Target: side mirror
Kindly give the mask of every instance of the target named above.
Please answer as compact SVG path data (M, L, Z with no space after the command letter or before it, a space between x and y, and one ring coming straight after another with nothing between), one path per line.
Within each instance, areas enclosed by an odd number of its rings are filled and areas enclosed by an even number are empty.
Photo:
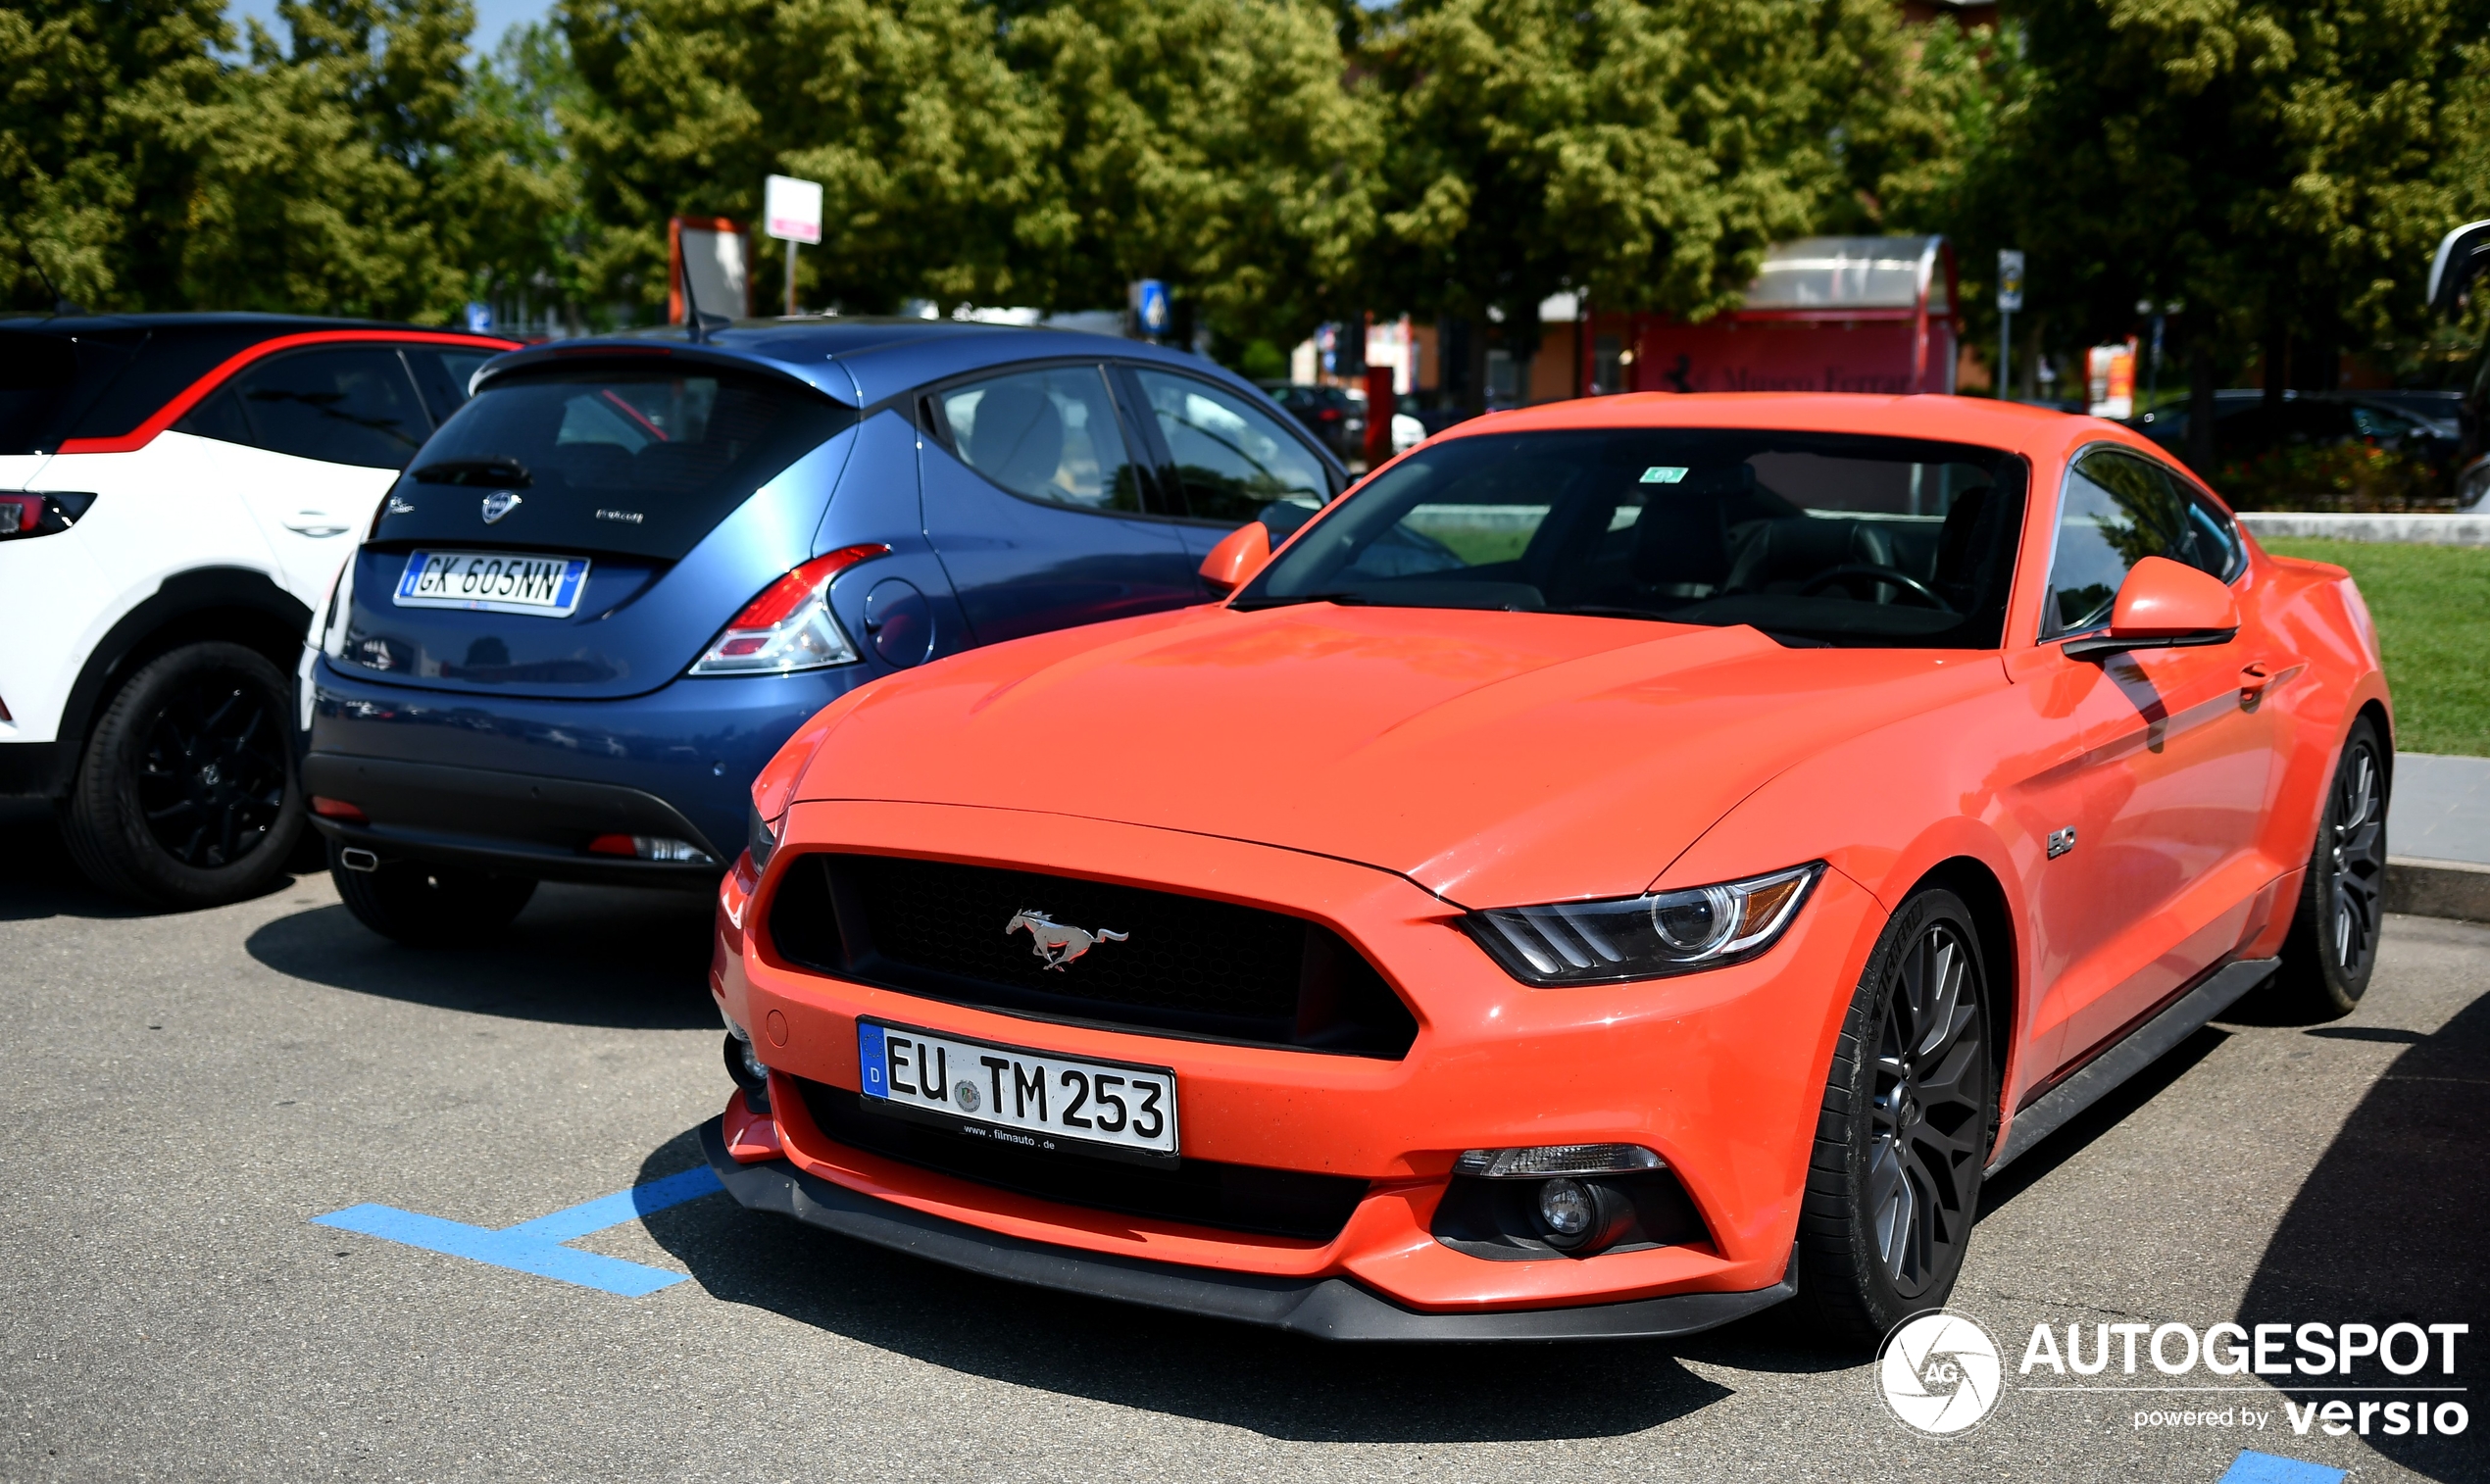
M2108 632L2068 641L2063 651L2070 657L2087 657L2139 649L2204 646L2227 643L2235 637L2241 622L2237 602L2227 585L2207 573L2166 558L2147 557L2134 564L2119 588Z
M1223 598L1252 578L1269 560L1272 550L1268 527L1259 521L1250 521L1231 532L1218 543L1199 566L1199 575L1215 596Z

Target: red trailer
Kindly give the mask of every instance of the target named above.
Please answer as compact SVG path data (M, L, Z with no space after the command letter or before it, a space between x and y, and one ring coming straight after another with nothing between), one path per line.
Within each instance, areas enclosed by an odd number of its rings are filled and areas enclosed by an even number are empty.
M1813 237L1773 246L1742 307L1695 325L1658 315L1592 314L1583 346L1583 383L1596 391L1800 391L1902 394L1954 391L1959 333L1955 259L1943 237Z

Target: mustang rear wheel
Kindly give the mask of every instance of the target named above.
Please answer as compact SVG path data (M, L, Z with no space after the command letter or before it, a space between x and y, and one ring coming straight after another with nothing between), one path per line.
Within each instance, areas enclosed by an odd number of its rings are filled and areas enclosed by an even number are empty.
M1912 896L1888 924L1862 977L1835 1052L1818 1124L1800 1226L1801 1291L1828 1332L1844 1342L1870 1346L1910 1314L1942 1306L1957 1277L1968 1240L1995 1122L1992 1069L1983 997L1985 974L1976 929L1963 901L1949 891L1928 888Z
M331 877L345 906L366 927L414 947L451 947L484 940L506 928L531 897L537 883L526 878L490 875L459 867L412 861L387 861L369 870L350 869L342 863L342 849L332 842L329 848Z
M304 821L287 732L290 683L265 656L239 645L216 640L177 648L142 666L111 699L90 734L61 818L65 838L79 868L106 890L171 907L199 907L248 897L268 887L281 871Z
M2374 725L2365 717L2353 725L2335 770L2271 994L2276 1007L2299 1017L2332 1020L2350 1013L2363 997L2375 965L2382 923L2386 860L2387 752Z

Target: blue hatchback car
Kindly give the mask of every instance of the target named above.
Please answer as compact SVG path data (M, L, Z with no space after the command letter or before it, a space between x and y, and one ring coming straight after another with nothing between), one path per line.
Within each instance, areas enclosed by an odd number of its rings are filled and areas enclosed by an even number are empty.
M858 683L974 645L1209 599L1197 567L1224 532L1257 518L1285 532L1347 486L1340 464L1248 382L1183 353L1097 335L956 322L838 320L749 322L693 339L678 329L562 342L500 356L478 372L473 398L432 435L392 489L314 625L301 678L308 732L302 778L343 900L364 923L407 943L456 942L505 926L541 879L707 888L745 843L750 779L804 719Z

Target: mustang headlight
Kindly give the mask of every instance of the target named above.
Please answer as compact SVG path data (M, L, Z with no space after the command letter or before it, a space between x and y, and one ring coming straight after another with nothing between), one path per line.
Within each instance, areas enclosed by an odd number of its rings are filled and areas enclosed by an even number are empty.
M1514 977L1539 985L1585 984L1666 976L1740 963L1768 950L1794 918L1824 867L1819 862L1752 878L1645 896L1474 912L1463 920L1472 935Z

